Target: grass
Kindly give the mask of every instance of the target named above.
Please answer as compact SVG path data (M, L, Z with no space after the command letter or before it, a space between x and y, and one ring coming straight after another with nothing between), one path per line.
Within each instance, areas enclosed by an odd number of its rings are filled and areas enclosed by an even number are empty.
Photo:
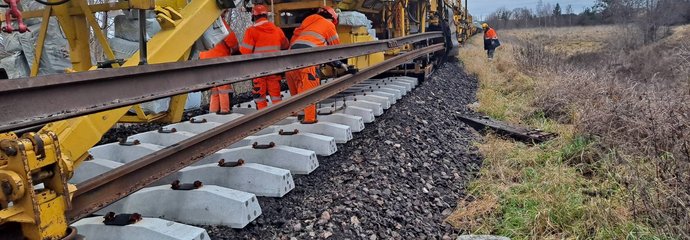
M479 77L480 85L477 95L479 103L472 106L475 110L496 119L558 133L559 137L544 144L528 145L489 134L482 142L476 143L485 159L478 178L471 183L468 190L470 197L460 201L457 209L446 221L458 229L475 234L495 234L520 239L666 239L654 229L634 219L630 209L626 189L610 170L614 165L608 156L594 155L592 149L596 144L596 140L576 135L573 125L563 124L550 119L533 104L539 95L537 85L547 82L540 74L528 73L520 68L516 59L517 49L510 41L504 41L493 62L488 62L482 47L482 38L478 36L459 52L466 71ZM597 50L599 39L584 41L578 37L555 44L546 49L572 54ZM534 31L503 33L503 39L526 39L538 37L538 33ZM588 29L594 33L607 29Z

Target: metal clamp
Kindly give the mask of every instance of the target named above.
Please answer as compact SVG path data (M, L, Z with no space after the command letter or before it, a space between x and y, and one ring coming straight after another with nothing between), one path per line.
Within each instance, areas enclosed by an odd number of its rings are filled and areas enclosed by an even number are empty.
M279 130L279 135L295 135L299 133L299 130L297 129L292 130L294 131L285 131L282 129Z
M252 148L255 149L269 149L275 147L275 143L273 142L268 143L270 144L259 144L258 142L254 142L252 145Z
M106 225L117 226L124 226L128 225L133 224L142 220L142 218L141 214L137 213L129 214L117 214L117 216L114 212L110 212L104 216L104 221L102 222Z
M202 120L197 120L196 118L192 118L191 120L190 118L190 123L197 124L201 123L205 123L208 121L204 118L200 119Z
M141 144L139 140L135 140L131 142L129 142L125 139L120 139L119 141L119 145L124 146L133 146Z
M233 162L226 162L225 159L222 159L218 161L218 166L223 167L235 167L243 165L246 162L242 159L237 160L239 161Z
M166 129L163 127L162 127L158 129L158 133L165 133L163 134L173 133L177 132L176 128Z
M171 184L171 188L174 190L192 190L197 189L203 186L203 184L202 182L197 180L192 183L182 183L178 180L176 180Z

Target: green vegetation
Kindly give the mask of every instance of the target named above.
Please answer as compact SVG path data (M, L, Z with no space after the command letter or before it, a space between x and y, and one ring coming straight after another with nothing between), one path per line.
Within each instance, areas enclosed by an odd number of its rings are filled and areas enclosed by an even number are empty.
M489 134L478 146L484 157L484 162L479 177L470 184L467 198L460 201L457 209L446 221L455 227L473 234L494 234L520 239L668 239L657 228L635 216L628 189L618 172L624 169L616 163L615 152L603 152L597 138L585 137L571 121L557 121L547 115L539 105L541 95L537 85L548 85L547 74L525 71L521 66L516 41L505 41L493 62L487 62L482 46L481 36L472 39L470 44L461 50L460 57L467 71L479 78L480 86L477 95L479 103L472 106L477 111L499 120L558 133L559 137L543 144L529 145ZM566 118L573 118L579 113L564 111Z

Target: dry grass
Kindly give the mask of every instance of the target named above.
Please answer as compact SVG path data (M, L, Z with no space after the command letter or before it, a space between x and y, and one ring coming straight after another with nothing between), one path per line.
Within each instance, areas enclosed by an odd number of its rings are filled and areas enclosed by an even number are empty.
M544 48L552 53L560 54L569 57L573 56L599 52L603 50L611 40L617 38L622 32L621 27L611 26L599 26L595 27L580 27L558 28L541 28L517 30L510 30L501 34L514 37L518 39L527 39L531 41L541 41L546 42Z
M470 187L471 197L460 202L458 210L446 220L457 228L474 233L499 234L521 239L591 238L602 239L685 237L690 230L687 207L690 202L687 185L690 180L690 146L689 108L690 98L690 55L685 44L689 35L680 36L689 28L678 28L675 34L658 43L634 49L619 47L636 41L629 39L619 39L622 33L611 27L511 31L502 33L503 45L497 52L497 58L489 64L481 47L481 38L476 38L459 54L467 70L480 79L477 110L498 119L557 132L561 135L558 139L538 146L530 146L490 136L479 146L485 158L480 177Z

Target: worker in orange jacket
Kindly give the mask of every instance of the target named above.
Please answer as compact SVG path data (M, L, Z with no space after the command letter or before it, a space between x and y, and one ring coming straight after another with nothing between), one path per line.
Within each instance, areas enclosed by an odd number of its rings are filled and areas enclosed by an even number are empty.
M290 49L299 49L341 44L336 29L338 22L338 13L331 7L321 7L317 13L309 16L302 22L301 26L295 29L291 42ZM313 66L287 72L286 76L291 95L295 95L316 87L320 85L320 80L316 72L316 66ZM316 112L316 106L313 104L304 109L304 116L301 122L305 124L317 123ZM330 64L338 67L348 69L347 65L339 61L337 61Z
M486 23L483 23L482 26L484 33L484 47L487 52L488 58L490 61L493 60L495 49L499 47L500 45L496 31L492 28Z
M283 31L274 24L268 20L268 8L264 5L255 5L252 9L252 17L254 24L247 29L239 49L242 54L267 53L289 49L289 43ZM280 89L280 82L282 78L280 75L272 75L253 79L253 93L257 109L261 110L267 106L266 95L270 95L273 105L282 101Z
M208 59L229 56L239 52L239 45L235 34L224 21L223 21L230 34L215 45L214 48L200 53L200 59ZM225 85L211 88L211 96L209 108L209 112L212 112L220 114L229 114L231 111L231 96L234 92L231 85Z

